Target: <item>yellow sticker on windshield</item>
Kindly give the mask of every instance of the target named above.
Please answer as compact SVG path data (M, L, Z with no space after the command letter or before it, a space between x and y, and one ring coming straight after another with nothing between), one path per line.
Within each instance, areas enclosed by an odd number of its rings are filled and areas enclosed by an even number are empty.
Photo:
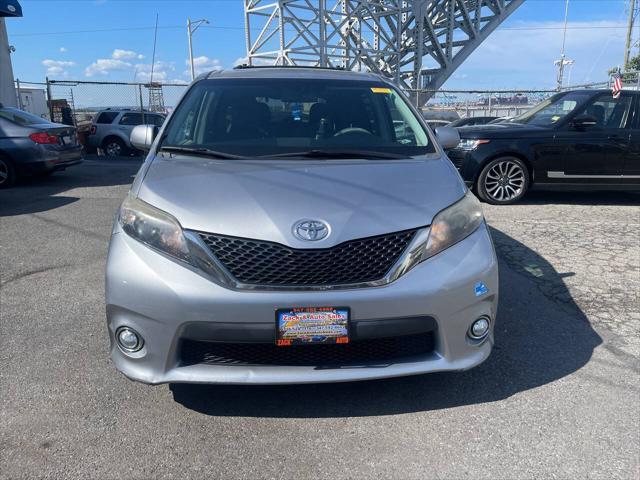
M392 93L392 92L391 88L373 87L372 86L371 90L373 93L377 93L388 94Z

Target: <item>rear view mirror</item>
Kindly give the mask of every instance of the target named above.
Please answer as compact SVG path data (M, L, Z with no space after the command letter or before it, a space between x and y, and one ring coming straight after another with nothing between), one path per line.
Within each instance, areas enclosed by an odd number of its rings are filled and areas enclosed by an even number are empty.
M460 142L460 138L458 130L452 127L443 126L435 128L435 134L438 141L441 145L443 149L447 150L457 147Z
M139 125L134 127L131 133L130 137L130 141L133 146L138 149L144 151L149 151L153 143L158 131L158 127L154 125L145 124L147 125Z
M591 128L597 126L597 120L594 116L586 115L578 115L572 120L572 124L574 128L582 130L582 129Z

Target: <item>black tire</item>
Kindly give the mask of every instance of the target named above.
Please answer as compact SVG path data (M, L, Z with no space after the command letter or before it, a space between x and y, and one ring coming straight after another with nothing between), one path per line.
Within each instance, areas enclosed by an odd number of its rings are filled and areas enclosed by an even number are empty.
M15 169L12 164L7 158L0 156L0 189L9 188L15 184L17 177Z
M515 203L523 197L528 189L530 184L530 177L528 169L522 160L516 157L500 157L489 162L482 170L476 183L476 191L481 200L494 205L506 205Z
M115 137L109 137L103 142L102 149L105 156L110 157L115 157L124 156L128 155L128 150L126 146L123 141L119 138Z

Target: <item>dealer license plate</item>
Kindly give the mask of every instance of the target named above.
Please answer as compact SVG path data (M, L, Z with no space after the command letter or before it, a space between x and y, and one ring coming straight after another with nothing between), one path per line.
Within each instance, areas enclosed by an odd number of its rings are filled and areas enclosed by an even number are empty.
M311 307L307 308L300 308L280 309L276 311L276 345L281 346L316 344L345 344L349 342L349 328L350 312L348 307Z

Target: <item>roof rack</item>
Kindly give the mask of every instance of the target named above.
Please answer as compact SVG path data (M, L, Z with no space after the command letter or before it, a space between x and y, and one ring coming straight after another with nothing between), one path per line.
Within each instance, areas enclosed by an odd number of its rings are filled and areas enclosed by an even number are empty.
M335 66L322 67L318 66L298 65L250 65L246 64L241 64L234 67L234 70L241 69L257 69L280 68L297 68L330 70L345 71L345 68L340 66L337 67Z

